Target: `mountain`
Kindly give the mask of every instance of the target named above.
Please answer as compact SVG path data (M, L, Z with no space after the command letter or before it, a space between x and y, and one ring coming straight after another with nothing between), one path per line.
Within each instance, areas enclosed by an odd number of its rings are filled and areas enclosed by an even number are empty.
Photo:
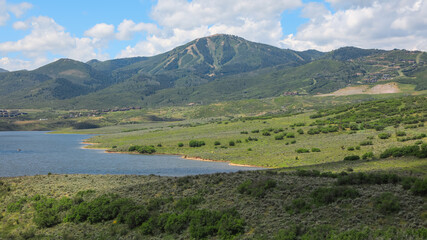
M311 94L328 93L355 84L375 84L386 79L415 85L417 90L427 89L425 78L427 66L427 53L401 50L389 51L348 47L341 48L327 53L311 50L300 52L248 41L236 36L220 34L197 39L165 53L150 57L139 57L116 59L105 61L92 60L85 63L69 59L61 59L32 71L21 71L0 73L0 108L36 108L49 107L66 109L81 108L105 108L133 106L179 105L194 102L208 103L217 101L278 96L286 92L298 92L298 94Z
M9 72L7 70L0 68L0 73L7 72Z

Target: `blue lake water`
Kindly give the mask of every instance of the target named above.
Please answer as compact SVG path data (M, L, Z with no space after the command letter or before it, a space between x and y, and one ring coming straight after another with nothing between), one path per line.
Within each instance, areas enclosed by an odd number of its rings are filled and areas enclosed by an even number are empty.
M254 168L235 166L231 166L223 162L206 162L182 159L180 156L158 155L111 154L106 153L102 150L82 149L83 145L82 140L92 137L89 135L65 134L46 134L46 132L0 132L0 177L32 175L53 173L60 174L128 174L147 175L152 174L166 176L179 176L203 174L207 174L221 172L235 172L241 170L255 170L258 168Z

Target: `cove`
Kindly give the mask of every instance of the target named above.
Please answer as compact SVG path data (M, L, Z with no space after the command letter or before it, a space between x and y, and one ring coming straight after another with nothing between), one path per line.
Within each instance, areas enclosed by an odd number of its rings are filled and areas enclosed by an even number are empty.
M197 161L184 159L179 156L161 155L110 154L103 151L105 150L83 149L82 141L92 136L91 135L69 134L45 134L48 132L32 132L28 131L16 132L7 132L0 132L0 177L6 177L45 174L51 173L60 174L124 174L147 175L153 174L163 176L180 176L204 174L209 174L221 172L234 172L242 170L258 170L259 168L236 166L231 166L224 162L211 162Z

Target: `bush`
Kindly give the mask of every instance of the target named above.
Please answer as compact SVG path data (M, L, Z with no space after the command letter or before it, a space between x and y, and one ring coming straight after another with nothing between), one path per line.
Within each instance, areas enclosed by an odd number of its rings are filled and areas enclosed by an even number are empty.
M259 133L259 130L252 130L251 133Z
M396 134L396 136L406 136L406 132L402 131L397 131Z
M240 134L248 134L248 132L246 131L241 131Z
M222 144L218 141L215 141L214 144L216 146L220 145Z
M394 174L368 173L370 174L362 173L350 173L350 174L338 176L337 185L351 185L372 184L395 184L400 183L401 179L398 175Z
M229 142L229 146L235 146L235 142L232 140L230 141Z
M416 179L411 188L411 191L414 195L425 196L427 195L427 179L422 179L424 180L418 179Z
M354 151L355 149L355 148L351 146L346 149L349 151Z
M192 140L189 142L189 146L192 147L200 147L205 145L205 142L203 141L196 140Z
M323 188L323 187L315 190L311 195L315 203L322 205L323 204L329 204L338 200L339 199L346 199L348 198L353 199L360 196L360 195L357 190L354 189L349 187L339 187Z
M391 193L387 192L383 193L374 199L374 207L381 212L381 213L386 214L397 212L400 210L400 204L398 198Z
M379 135L378 133L378 138L383 139L387 139L391 137L391 134L387 133L380 133Z
M145 146L133 145L135 146L130 146L128 150L129 151L131 152L136 151L142 154L151 154L156 152L155 147L153 145Z
M308 153L311 151L309 149L301 148L300 148L295 151L298 153Z
M311 152L320 152L322 151L318 148L313 148L312 147Z
M367 159L373 159L374 157L374 156L373 152L366 152L368 153L364 153L362 156L362 159L366 160Z
M311 208L310 204L305 201L304 199L298 198L296 199L294 199L291 203L291 205L287 206L286 209L287 212L292 214L294 213L299 214L297 213L302 213L310 210Z
M305 134L304 133L303 129L299 129L298 128L297 133L301 134Z
M266 131L265 131L261 134L264 136L270 136L271 135L270 132Z
M349 155L351 156L346 156L344 159L344 161L349 161L360 160L360 157L357 155Z
M306 132L310 135L318 134L322 131L320 129L316 128L312 128L310 129Z
M244 182L238 186L237 191L242 194L247 194L255 197L260 198L264 197L267 191L268 190L272 188L276 187L276 181L272 179L263 179L255 181L253 181L249 179Z
M24 203L26 203L26 198L22 198L18 200L18 201L10 203L7 206L7 211L10 212L17 212L21 211L21 210L23 207Z
M386 149L383 153L380 154L380 158L387 158L392 156L394 157L411 156L415 156L420 158L424 158L427 157L427 144L422 144L424 145L418 146L416 145L412 146L394 147Z
M287 133L286 136L288 138L295 138L295 134L293 133Z
M365 140L361 142L360 143L361 146L373 145L373 142L370 140Z
M283 140L285 135L284 134L280 134L275 136L275 140Z
M73 126L74 129L90 129L99 128L100 126L94 123L88 122L77 122L79 123L75 123Z
M178 147L183 147L185 145L182 143L178 143Z

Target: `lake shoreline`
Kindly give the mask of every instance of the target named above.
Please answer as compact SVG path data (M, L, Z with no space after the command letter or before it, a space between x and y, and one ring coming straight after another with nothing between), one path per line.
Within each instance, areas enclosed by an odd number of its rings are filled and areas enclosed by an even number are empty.
M194 157L186 155L174 154L161 153L157 153L153 155L164 155L175 156L179 156L183 159L190 160L206 162L219 162L228 163L229 166L246 167L251 168L255 168L272 169L271 167L259 166L256 165L242 164L233 163L229 161L217 160L207 159L195 156ZM104 150L105 153L122 154L134 154L138 155L139 153L130 152L126 152L112 151L111 149L105 148L98 148L94 147L88 148L87 146L83 146L80 148L85 149ZM85 141L84 141L80 143L86 145L96 145L99 143L93 143Z

